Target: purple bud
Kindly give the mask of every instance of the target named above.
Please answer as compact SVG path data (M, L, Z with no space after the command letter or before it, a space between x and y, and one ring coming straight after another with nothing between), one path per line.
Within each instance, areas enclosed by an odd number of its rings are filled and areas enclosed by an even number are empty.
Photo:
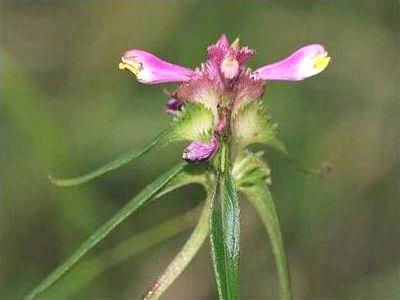
M209 143L207 144L200 141L195 141L188 145L186 149L184 150L183 157L184 160L191 163L196 162L200 162L208 160L217 150L219 146L218 140L216 136L212 136L212 137Z
M253 72L255 79L266 80L274 80L297 81L302 80L315 75L321 72L328 66L330 59L324 47L318 44L311 44L313 45L308 45L299 49L285 59L262 67Z
M172 98L168 100L164 108L166 113L173 115L174 115L182 108L183 104L183 102L175 98Z
M119 69L127 69L134 74L139 82L147 84L153 84L175 82L185 82L190 80L194 72L193 70L164 61L150 53L140 50L134 49L132 50L126 51L121 59L122 61L119 65Z

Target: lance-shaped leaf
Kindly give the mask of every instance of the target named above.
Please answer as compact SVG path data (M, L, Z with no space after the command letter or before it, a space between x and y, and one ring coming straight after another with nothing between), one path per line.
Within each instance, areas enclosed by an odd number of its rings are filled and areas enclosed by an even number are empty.
M201 207L197 206L184 214L145 231L134 235L111 248L103 251L99 254L84 261L80 264L78 268L69 273L60 281L45 293L45 297L55 297L71 295L78 291L94 280L97 276L103 273L110 268L128 259L132 256L142 252L153 246L166 240L188 229L196 224L198 213ZM181 172L176 175L163 189L154 196L152 201L163 196L168 193L185 185L192 184L202 184L206 189L208 194L212 194L207 190L206 181L206 172L209 171L206 165L186 165Z
M110 249L106 249L99 254L83 261L75 268L43 295L47 298L54 298L64 296L71 296L89 284L99 276L111 268L125 261L135 255L143 252L189 229L195 225L197 221L198 212L200 207L196 207L181 215L154 227L136 234L117 244Z
M181 250L168 265L163 272L149 287L142 297L143 300L157 300L169 287L183 271L193 258L198 251L208 235L209 227L209 220L210 210L209 206L210 202L210 195L205 202L199 221L190 237Z
M264 181L260 180L251 186L241 187L240 190L245 194L248 199L255 207L262 220L263 223L270 237L272 248L275 258L280 284L281 295L280 299L284 300L288 300L292 299L292 294L291 289L289 272L287 264L281 232L278 217L272 197L268 187Z
M211 169L209 165L205 164L187 164L182 171L169 182L153 199L159 198L170 192L186 185L193 184L199 184L205 187L207 192L207 177L212 177Z
M72 267L77 263L80 258L81 258L98 243L106 237L110 232L130 215L144 204L155 195L182 170L186 163L182 162L161 176L149 185L140 193L126 204L113 216L103 225L94 232L72 255L29 293L25 298L27 300L33 299L37 295L42 292L53 284Z
M212 202L211 224L211 230L210 234L215 275L220 299L238 299L238 271L239 249L240 223L240 214L238 201L233 180L229 169L218 175L216 192Z
M165 141L165 137L169 134L169 130L165 130L158 135L155 139L150 142L146 144L133 149L110 162L95 170L84 175L78 177L65 179L60 178L56 178L52 176L49 176L50 181L54 184L60 186L72 186L81 184L100 176L121 166L131 161L140 157L145 154L157 145L158 145Z

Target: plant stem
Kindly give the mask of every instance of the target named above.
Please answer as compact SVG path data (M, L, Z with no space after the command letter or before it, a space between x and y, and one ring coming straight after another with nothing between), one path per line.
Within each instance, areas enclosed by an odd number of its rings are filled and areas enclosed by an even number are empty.
M255 207L262 220L263 223L270 237L272 248L275 258L280 285L280 292L281 296L280 299L285 300L291 300L292 296L290 280L290 276L285 254L283 241L280 229L280 226L272 196L266 183L261 181L250 187L240 189Z

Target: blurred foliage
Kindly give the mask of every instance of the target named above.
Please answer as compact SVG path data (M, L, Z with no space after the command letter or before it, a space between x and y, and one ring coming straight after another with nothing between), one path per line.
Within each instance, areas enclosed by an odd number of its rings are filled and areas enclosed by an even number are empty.
M180 160L182 145L156 150L134 163L81 187L61 188L49 185L47 175L74 176L89 170L150 139L167 126L170 117L162 113L162 106L167 99L161 87L138 84L128 73L118 71L117 65L122 52L131 48L143 48L171 61L195 68L204 58L206 46L214 41L224 32L232 39L238 36L258 53L250 63L254 67L282 58L304 44L318 42L326 45L334 60L328 69L317 77L298 83L271 83L264 98L275 121L280 124L279 133L293 156L309 165L316 165L321 161L330 161L335 169L330 180L320 181L308 178L296 172L274 154L266 152L272 169L273 191L282 226L295 293L299 299L353 297L359 299L392 299L400 294L398 274L400 263L399 166L399 70L398 66L400 9L397 1L303 1L281 1L91 1L4 1L0 3L1 25L1 232L0 298L18 299L67 257L95 229L152 179ZM119 299L138 298L152 278L158 275L189 236L187 232L113 267L75 295L72 299ZM242 201L242 247L240 273L242 299L275 299L277 291L277 278L269 242L259 219L249 205ZM96 253L194 207L204 196L202 190L194 185L141 209L89 255L94 258ZM208 244L167 293L163 299L184 299L215 298L215 290Z

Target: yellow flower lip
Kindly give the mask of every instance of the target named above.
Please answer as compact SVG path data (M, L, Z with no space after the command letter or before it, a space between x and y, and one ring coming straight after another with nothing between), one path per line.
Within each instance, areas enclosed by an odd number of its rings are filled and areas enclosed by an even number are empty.
M314 56L313 63L313 67L318 70L321 71L325 69L328 65L331 59L331 57L329 57L327 52L323 52L325 53L320 54L315 57Z
M119 63L119 69L122 70L126 69L133 73L135 75L136 75L140 72L142 68L140 63L139 63L133 59L127 59L123 57L121 59L122 62Z

